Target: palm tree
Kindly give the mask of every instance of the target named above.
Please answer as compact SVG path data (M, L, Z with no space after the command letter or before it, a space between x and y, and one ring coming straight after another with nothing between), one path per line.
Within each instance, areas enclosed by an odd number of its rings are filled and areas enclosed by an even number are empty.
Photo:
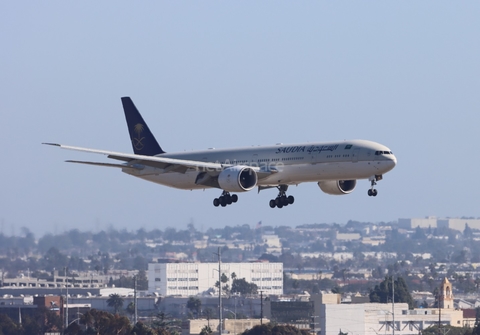
M116 294L110 294L109 297L109 299L107 299L107 304L109 307L113 307L115 311L115 314L118 314L118 310L123 307L124 300L123 299L120 295Z

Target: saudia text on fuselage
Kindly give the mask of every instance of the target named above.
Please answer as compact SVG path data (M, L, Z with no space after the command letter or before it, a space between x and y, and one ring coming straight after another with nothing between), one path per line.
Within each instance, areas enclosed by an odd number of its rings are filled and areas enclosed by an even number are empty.
M324 151L334 151L338 148L338 144L334 145L321 145L301 146L297 146L281 147L277 149L276 154L285 153L295 153L306 152L310 154L315 153L320 153Z

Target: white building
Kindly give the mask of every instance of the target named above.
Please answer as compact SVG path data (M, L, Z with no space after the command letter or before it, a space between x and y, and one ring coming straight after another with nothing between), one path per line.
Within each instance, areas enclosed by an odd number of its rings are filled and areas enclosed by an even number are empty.
M338 335L340 330L344 333L351 335L369 335L390 334L395 327L395 334L402 335L418 335L420 331L434 325L438 324L439 320L439 309L419 309L409 310L407 303L395 303L395 310L393 315L391 304L371 303L367 304L322 304L320 307L320 314L319 321L322 331L321 335ZM440 318L443 325L449 325L458 327L462 326L462 322L463 318L461 310L447 309L442 309Z
M463 232L467 224L471 229L475 229L480 230L480 219L476 219L446 218L443 219L434 217L428 217L426 218L413 218L409 219L399 218L398 223L400 228L409 229L415 229L418 227L425 229L429 227L433 229L438 227L439 228L444 227Z
M216 290L215 283L219 280L218 263L150 263L148 266L148 291L152 293L157 293L164 296L176 295L185 296L191 296L201 294L212 290ZM254 262L256 263L221 263L221 272L226 275L229 280L227 283L231 288L232 281L231 274L235 272L236 278L240 279L244 278L248 283L253 283L257 285L259 291L263 291L265 295L283 295L283 263Z

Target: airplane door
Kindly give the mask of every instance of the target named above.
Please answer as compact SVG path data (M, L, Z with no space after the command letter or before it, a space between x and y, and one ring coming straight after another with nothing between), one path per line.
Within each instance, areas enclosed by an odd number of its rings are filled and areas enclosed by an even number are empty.
M360 150L361 149L357 148L353 150L352 155L352 162L354 163L358 162L358 158Z

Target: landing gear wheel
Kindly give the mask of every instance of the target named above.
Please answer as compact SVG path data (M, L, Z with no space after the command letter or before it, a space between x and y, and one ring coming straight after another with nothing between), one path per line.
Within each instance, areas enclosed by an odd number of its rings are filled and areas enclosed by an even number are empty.
M216 207L220 206L225 207L230 204L235 203L238 201L238 197L236 194L232 194L232 196L229 192L225 191L224 190L219 198L215 198L213 202L214 206Z
M287 197L286 192L288 188L288 185L280 185L276 187L279 191L279 192L276 198L271 200L270 200L269 204L271 208L276 208L274 207L281 208L290 205L294 203L294 197L292 196L288 196Z
M371 184L371 189L368 190L368 196L372 196L375 197L378 193L376 189L374 188L377 183L376 184L377 178L379 176L375 176L370 178Z

